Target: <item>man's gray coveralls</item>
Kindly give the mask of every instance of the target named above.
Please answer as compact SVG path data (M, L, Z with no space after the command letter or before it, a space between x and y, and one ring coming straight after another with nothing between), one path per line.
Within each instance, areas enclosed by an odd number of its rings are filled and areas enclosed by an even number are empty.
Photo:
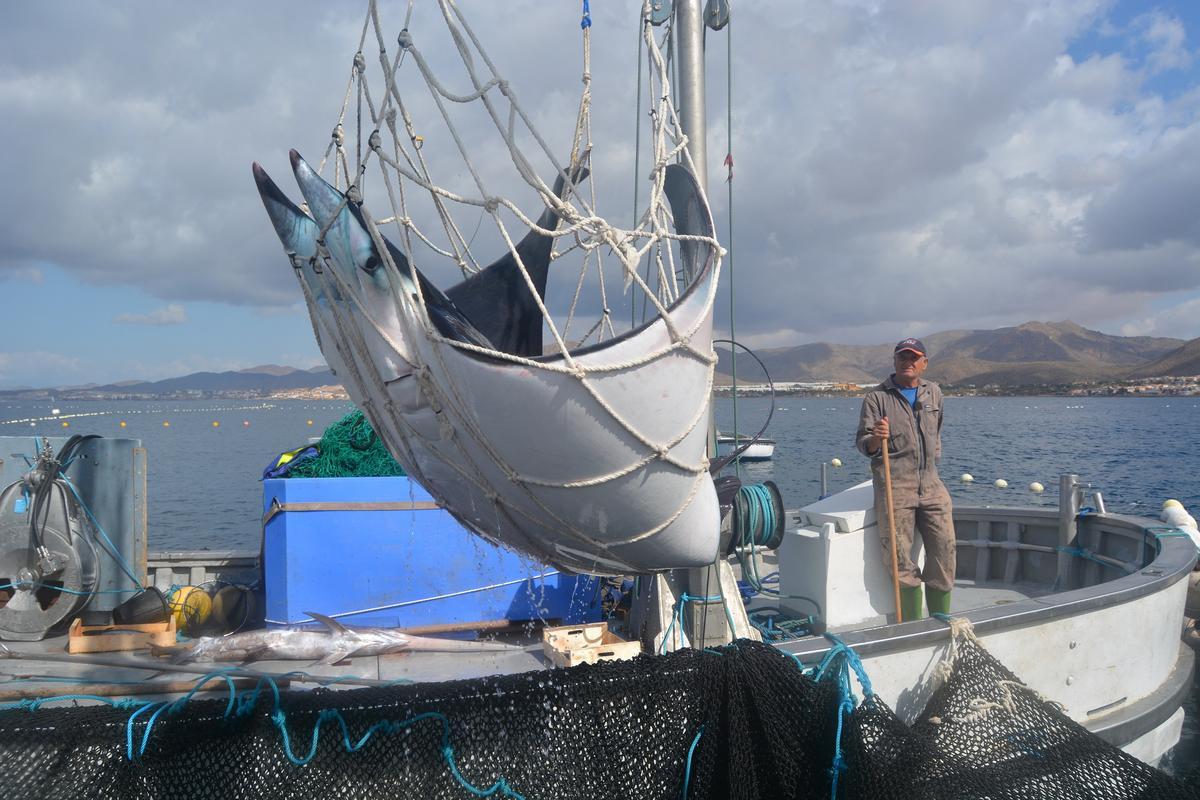
M919 587L923 579L929 588L947 592L953 589L956 555L951 498L938 474L936 465L941 453L940 433L943 420L943 397L939 385L920 379L915 408L910 405L890 376L864 397L856 437L857 450L871 458L876 515L884 563L891 569L891 545L887 517L882 452L870 452L872 429L882 417L887 416L890 430L888 448L894 510L900 585L906 587ZM914 527L920 533L925 552L924 570L920 572L910 557Z

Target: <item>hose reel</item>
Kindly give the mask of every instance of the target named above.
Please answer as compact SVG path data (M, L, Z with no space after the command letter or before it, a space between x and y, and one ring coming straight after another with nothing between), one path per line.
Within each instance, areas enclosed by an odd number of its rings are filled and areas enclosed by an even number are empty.
M100 577L99 560L90 523L64 479L59 477L63 465L84 437L72 437L56 457L46 442L31 472L0 491L0 640L40 641L54 628L67 622L88 603L97 587Z
M737 548L776 549L782 541L785 529L786 515L781 493L774 482L768 481L762 483L741 485L733 498L731 520L732 534L728 552L733 553Z

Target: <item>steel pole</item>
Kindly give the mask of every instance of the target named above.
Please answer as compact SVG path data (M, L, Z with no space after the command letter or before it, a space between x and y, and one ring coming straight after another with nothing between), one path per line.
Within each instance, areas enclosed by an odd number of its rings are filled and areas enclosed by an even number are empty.
M705 30L703 0L677 0L675 14L675 32L677 48L679 86L678 91L678 106L682 131L688 138L687 148L691 157L695 174L701 187L707 196L706 114L705 91Z

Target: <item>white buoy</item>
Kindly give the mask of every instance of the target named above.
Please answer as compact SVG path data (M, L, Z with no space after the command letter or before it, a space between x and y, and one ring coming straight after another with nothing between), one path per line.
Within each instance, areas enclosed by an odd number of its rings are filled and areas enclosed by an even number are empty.
M1045 486L1039 482L1034 481L1029 486L1030 491L1034 493L1040 493L1044 492Z
M973 476L969 473L963 473L959 479L964 483L971 483L975 480Z
M59 415L61 412L59 408L53 408L51 411L52 415Z
M840 459L835 457L836 458L831 459L831 465L836 468L839 468L843 466L843 463Z
M1004 489L1008 487L1008 482L1004 479L1001 478L996 480L994 483L995 488L1000 489Z
M1188 533L1196 545L1200 548L1200 529L1195 518L1187 512L1184 506L1178 500L1170 499L1163 503L1163 509L1160 517L1164 522Z

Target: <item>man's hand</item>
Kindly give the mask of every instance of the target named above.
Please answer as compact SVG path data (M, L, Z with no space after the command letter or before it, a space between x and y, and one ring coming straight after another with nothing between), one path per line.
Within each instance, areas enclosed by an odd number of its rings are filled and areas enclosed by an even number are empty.
M872 446L875 451L881 451L884 443L889 438L889 423L886 415L876 423L872 429Z

